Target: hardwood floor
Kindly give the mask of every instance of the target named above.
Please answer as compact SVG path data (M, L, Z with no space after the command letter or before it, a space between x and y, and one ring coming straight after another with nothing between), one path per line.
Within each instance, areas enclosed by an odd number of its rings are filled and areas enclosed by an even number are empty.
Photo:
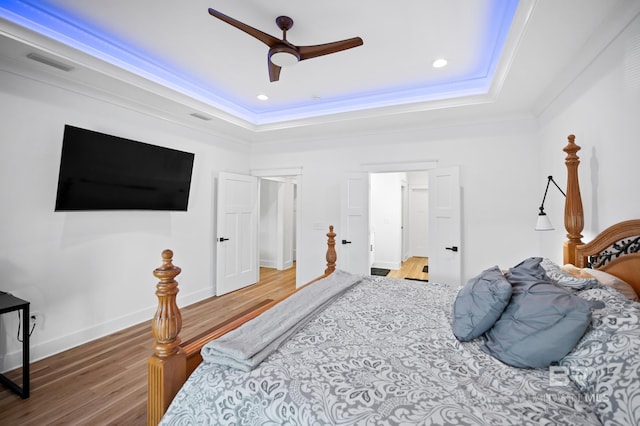
M407 278L423 280L428 280L428 272L423 272L423 268L428 265L428 258L424 257L409 257L406 261L402 262L401 269L397 270L391 270L388 275L389 277L400 278Z
M152 353L152 340L150 320L31 364L31 397L23 400L4 386L0 386L0 425L146 425L147 357ZM181 309L183 326L180 336L185 341L200 334L216 324L221 323L266 299L280 299L295 290L295 267L285 271L261 268L260 282L254 285L220 297L213 297ZM17 381L21 373L20 369L5 374L10 378Z

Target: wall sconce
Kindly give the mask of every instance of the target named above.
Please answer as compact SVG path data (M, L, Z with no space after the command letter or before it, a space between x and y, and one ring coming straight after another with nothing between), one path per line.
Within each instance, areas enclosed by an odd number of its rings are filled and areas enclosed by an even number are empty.
M543 198L539 211L537 222L535 228L536 231L542 231L553 230L555 229L548 218L544 210L544 203L546 198L549 185L552 182L562 194L566 197L566 195L558 185L555 181L552 176L548 176L548 179Z

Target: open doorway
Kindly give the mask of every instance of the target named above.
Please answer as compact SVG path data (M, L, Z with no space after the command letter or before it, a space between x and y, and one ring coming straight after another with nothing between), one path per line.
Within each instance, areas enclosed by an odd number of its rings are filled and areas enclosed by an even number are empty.
M297 226L297 205L298 193L297 176L284 176L282 177L261 177L260 182L260 202L258 250L260 271L260 281L267 279L291 279L296 280Z
M370 173L370 259L371 273L375 275L386 275L392 277L428 281L428 224L429 218L428 175L428 171L410 171L412 172Z

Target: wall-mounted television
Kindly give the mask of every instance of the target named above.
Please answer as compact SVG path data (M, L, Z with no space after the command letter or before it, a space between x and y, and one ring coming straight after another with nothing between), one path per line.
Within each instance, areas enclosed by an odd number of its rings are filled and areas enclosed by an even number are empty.
M58 182L55 211L127 210L162 210L187 211L194 157L195 154L153 145L67 125L65 125Z

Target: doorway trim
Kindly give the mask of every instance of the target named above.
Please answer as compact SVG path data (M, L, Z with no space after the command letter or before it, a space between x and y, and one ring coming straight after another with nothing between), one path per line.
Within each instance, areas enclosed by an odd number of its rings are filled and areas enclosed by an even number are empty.
M420 171L427 171L438 167L438 160L423 160L425 161L413 162L380 163L364 163L360 165L362 171L373 173L405 172Z
M395 173L426 172L438 168L438 159L428 159L426 160L411 162L396 162L374 163L361 163L360 168L363 172L368 173L370 177L373 174ZM401 244L401 258L403 257L404 243L403 241ZM410 197L409 185L406 183L407 194ZM368 212L368 220L370 221L371 212ZM370 204L367 209L370 209Z
M302 175L302 167L293 167L291 168L287 168L265 169L251 169L251 176L262 177L285 177L298 176Z
M303 173L303 167L291 167L289 168L259 169L251 169L250 171L251 175L260 178L290 178L294 179L296 186L296 190L295 209L297 213L295 220L295 227L296 229L295 236L296 264L301 257L300 254L304 249L301 244L300 229L302 229L301 220L301 200L302 186L301 177ZM297 287L304 283L299 283L299 274L296 274L296 287ZM259 247L255 248L259 251Z

